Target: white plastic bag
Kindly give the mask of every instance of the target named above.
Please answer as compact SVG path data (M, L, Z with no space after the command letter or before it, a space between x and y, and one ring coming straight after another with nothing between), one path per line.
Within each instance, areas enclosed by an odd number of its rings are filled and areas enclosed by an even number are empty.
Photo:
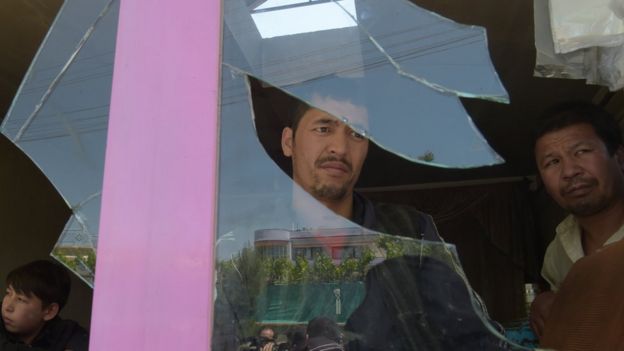
M566 53L580 49L595 46L612 47L624 44L624 20L621 16L624 11L623 0L550 0L549 5L551 25L554 43L555 53Z

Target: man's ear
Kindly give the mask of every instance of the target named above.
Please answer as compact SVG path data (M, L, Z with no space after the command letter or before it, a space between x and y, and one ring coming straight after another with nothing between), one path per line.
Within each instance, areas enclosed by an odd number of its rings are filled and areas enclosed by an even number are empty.
M283 154L287 157L291 157L292 155L293 143L293 132L292 128L288 127L285 127L282 132L281 143Z
M48 321L56 317L59 312L60 308L58 304L59 303L50 303L49 305L43 308L43 317L44 321Z

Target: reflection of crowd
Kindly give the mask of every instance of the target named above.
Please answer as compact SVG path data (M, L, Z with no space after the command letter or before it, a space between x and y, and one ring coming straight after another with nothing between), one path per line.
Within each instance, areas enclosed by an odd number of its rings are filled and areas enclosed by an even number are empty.
M326 317L316 317L310 321L305 329L299 328L290 329L283 334L285 338L281 337L273 328L266 326L261 328L257 337L253 337L245 342L239 349L244 350L279 351L341 351L345 349L342 343L342 332L335 321Z

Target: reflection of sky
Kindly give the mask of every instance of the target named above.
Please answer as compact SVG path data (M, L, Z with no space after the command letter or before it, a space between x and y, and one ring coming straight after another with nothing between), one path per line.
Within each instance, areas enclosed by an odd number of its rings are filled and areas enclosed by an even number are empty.
M323 1L318 3L306 1L270 0L255 8L255 11L264 10L265 12L252 13L251 15L260 33L263 38L268 38L342 28L353 27L357 25L351 17L343 10L332 2ZM355 5L353 0L342 0L338 1L351 15L355 17ZM293 5L299 5L301 6L289 7ZM283 6L287 8L278 8Z
M402 1L386 1L360 0L354 1L360 28L343 28L264 39L255 29L248 8L239 0L225 1L225 17L227 28L224 38L224 62L232 65L309 103L315 94L349 101L366 109L370 119L367 133L382 147L412 160L416 160L426 154L432 153L434 164L446 167L472 167L501 163L502 159L492 150L471 121L457 95L505 100L506 94L490 62L485 34L482 28L461 25ZM332 114L342 117L336 111L328 110ZM266 2L266 7L277 6Z
M440 93L393 73L392 67L382 66L373 70L368 70L364 76L356 79L344 78L333 76L287 87L288 92L306 101L312 101L315 94L322 92L327 95L348 100L367 109L369 118L369 136L384 148L413 159L430 150L435 156L434 160L437 164L465 167L473 165L491 164L499 160L472 124L460 101L455 97ZM335 114L339 117L349 117Z

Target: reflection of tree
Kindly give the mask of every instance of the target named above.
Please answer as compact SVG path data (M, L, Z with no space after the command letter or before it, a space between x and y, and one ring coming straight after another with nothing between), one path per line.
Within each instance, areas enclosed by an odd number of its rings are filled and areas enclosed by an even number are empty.
M395 237L381 235L377 241L377 246L385 251L385 258L389 259L392 258L402 256L404 253L404 248L403 241Z
M92 278L95 272L96 258L96 254L92 248L78 247L58 247L53 250L52 255L68 267L80 274L87 274ZM86 268L89 272L83 272Z
M302 256L298 256L295 260L295 263L290 276L292 282L304 282L307 280L310 273L310 269L308 261Z
M266 285L267 279L266 265L262 261L260 255L251 248L244 248L238 255L229 260L219 262L217 272L217 300L215 303L215 308L229 311L233 315L225 317L223 321L219 321L215 318L215 324L226 323L228 319L232 318L238 322L238 328L237 333L243 335L250 336L255 334L255 322L253 317L256 309L256 297Z
M336 265L330 257L323 253L315 255L313 260L310 262L300 255L293 261L287 258L282 257L278 258L264 257L260 259L262 265L266 274L266 284L283 284L307 282L319 282L326 283L330 282L363 280L368 266L375 257L371 249L364 249L361 257L344 259L340 264Z
M358 281L363 279L369 264L374 258L373 252L367 248L363 252L360 258L349 258L342 260L341 264L335 265L333 262L326 254L317 254L314 259L310 280L318 282Z
M369 265L375 257L373 251L367 248L363 252L361 257L357 258L349 258L342 261L336 270L336 274L339 278L340 281L354 281L363 280Z
M405 255L423 255L427 256L434 255L441 257L447 257L448 255L443 246L439 245L428 245L419 240L408 239L399 237L383 235L377 240L377 244L385 253L385 258L389 259Z
M423 154L417 157L419 160L427 162L431 162L434 161L435 157L434 153L432 151L428 150L427 151L423 153Z
M454 270L461 270L461 264L454 251L449 249L443 242L430 242L395 236L382 235L376 240L376 245L383 251L385 260L405 255L412 256L423 256L432 257L445 263Z
M288 258L283 257L273 259L261 258L262 263L264 267L265 272L268 272L267 280L271 283L282 284L287 283L291 280L294 273L295 268L295 264Z
M337 275L337 268L333 263L331 259L327 255L323 254L316 254L314 258L314 263L312 267L311 273L311 280L319 282L331 282L336 281Z

